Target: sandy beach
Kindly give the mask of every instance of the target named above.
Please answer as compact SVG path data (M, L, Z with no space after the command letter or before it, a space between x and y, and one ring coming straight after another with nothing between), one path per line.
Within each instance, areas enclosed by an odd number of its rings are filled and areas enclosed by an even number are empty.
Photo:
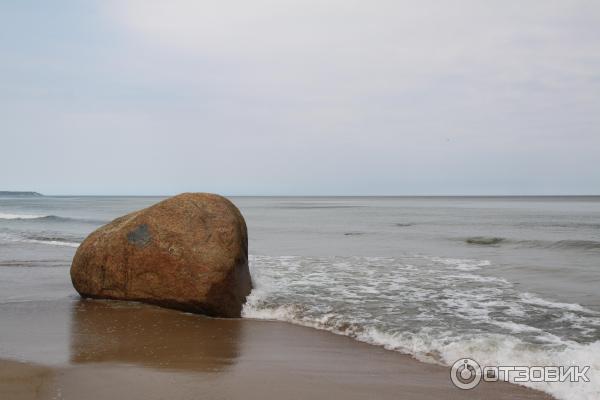
M5 353L20 354L18 360L4 360L0 362L0 391L3 399L198 399L296 399L317 398L340 399L515 399L550 399L546 394L510 384L481 384L474 390L465 391L453 387L449 378L449 368L422 363L408 356L326 332L279 322L230 319L212 319L154 307L130 303L76 300L71 301L29 302L1 306L3 349ZM35 328L40 321L44 324L44 333Z

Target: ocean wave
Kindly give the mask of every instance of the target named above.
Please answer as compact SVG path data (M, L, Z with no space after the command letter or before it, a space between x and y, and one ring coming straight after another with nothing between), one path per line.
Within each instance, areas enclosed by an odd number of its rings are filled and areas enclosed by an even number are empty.
M420 256L392 257L284 257L252 256L251 264L254 287L243 310L243 317L284 321L348 336L361 341L411 355L422 361L450 366L458 358L470 357L485 365L573 365L590 366L590 377L600 376L600 313L580 305L547 300L531 293L521 293L507 280L498 277L479 275L478 271L489 266L489 261ZM594 380L588 383L532 383L528 386L553 394L560 399L596 399L600 393L600 382Z
M23 238L22 242L43 244L59 246L78 247L83 239L76 239L60 237L52 236L47 237L45 236L28 236L30 237Z
M342 322L333 314L314 319L302 317L298 318L298 307L283 306L272 309L254 309L250 306L244 309L244 318L282 321L350 337L358 341L411 355L419 361L445 366L449 366L459 359L467 357L474 359L482 366L569 366L591 367L588 376L593 379L600 373L600 342L585 344L570 342L551 351L543 351L534 347L515 336L499 334L482 334L476 337L437 336L425 328L415 333L389 333L375 327L365 327L349 322ZM590 382L529 382L521 385L549 393L560 399L571 400L597 400L600 395L600 386L594 380ZM517 328L511 327L515 333L539 330L535 328L517 325Z
M59 241L39 240L23 240L23 242L30 243L35 243L48 245L61 246L72 247L76 248L79 247L80 243L73 242Z
M569 248L580 249L593 250L600 249L600 241L584 240L560 240L562 241L557 241L550 244L550 247L557 248Z
M501 237L492 237L478 236L476 237L470 237L466 239L465 238L465 242L469 244L486 245L494 245L499 244L504 241L507 240Z
M23 214L1 213L0 214L0 219L11 220L21 220L38 219L42 219L48 217L48 215L43 215Z
M600 229L600 223L590 222L522 222L515 225L525 227L544 228L558 228L581 229Z
M600 250L600 241L586 240L569 240L569 239L553 241L545 240L527 240L509 239L501 237L489 236L475 236L464 239L465 243L476 245L487 245L492 246L504 244L522 247L552 249L570 249L593 250Z
M5 233L1 233L0 236L0 240L8 242L28 243L49 245L56 246L74 247L78 247L83 239L81 238L57 236L55 235L48 236L42 235L29 235Z
M594 250L600 250L600 241L586 240L566 240L552 241L530 240L520 240L514 242L518 245L526 247L538 248L553 249Z
M45 215L23 214L0 213L0 220L28 221L55 222L77 222L95 224L102 224L108 222L104 220L81 218L64 217L55 215Z
M60 259L42 259L32 260L15 259L11 260L4 260L0 261L0 267L15 267L30 268L51 267L64 266L70 260Z
M597 312L584 307L578 304L574 303L568 303L552 301L541 298L531 293L524 292L520 295L523 302L531 304L549 308L553 308L561 310L565 310L588 313L589 314L600 314Z

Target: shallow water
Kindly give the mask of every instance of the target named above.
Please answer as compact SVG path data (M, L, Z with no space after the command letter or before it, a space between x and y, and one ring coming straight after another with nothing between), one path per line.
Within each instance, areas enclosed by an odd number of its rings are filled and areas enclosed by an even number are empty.
M245 198L232 198L245 216L249 227L251 266L255 288L244 311L246 317L284 320L334 332L410 354L424 361L448 364L461 357L471 357L486 365L591 365L590 383L541 385L536 386L565 399L599 398L600 394L600 197L476 198ZM141 197L43 197L39 198L0 198L0 305L4 307L22 302L76 298L68 277L68 266L78 243L95 228L122 214L150 205L161 198Z

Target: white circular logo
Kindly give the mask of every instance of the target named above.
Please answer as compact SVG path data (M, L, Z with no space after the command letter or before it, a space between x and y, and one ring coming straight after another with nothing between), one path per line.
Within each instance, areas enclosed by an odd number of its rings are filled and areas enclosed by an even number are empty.
M482 376L482 371L480 366L474 359L464 358L456 361L452 366L450 376L451 374L451 379L454 385L459 388L465 390L475 388L480 383Z

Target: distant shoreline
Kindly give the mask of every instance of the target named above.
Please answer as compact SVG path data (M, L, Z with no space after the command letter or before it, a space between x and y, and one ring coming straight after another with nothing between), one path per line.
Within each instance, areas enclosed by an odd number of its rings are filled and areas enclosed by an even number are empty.
M563 194L549 195L277 195L251 195L229 194L218 193L226 197L239 198L307 198L313 199L315 198L363 199L373 198L404 199L500 199L511 200L560 199L578 199L593 200L600 199L600 194L573 194L567 195ZM0 191L0 196L17 197L108 197L157 198L164 198L176 195L178 193L168 194L42 194L38 192Z
M25 197L43 197L43 194L39 193L40 192L28 191L0 191L0 196L4 196Z

